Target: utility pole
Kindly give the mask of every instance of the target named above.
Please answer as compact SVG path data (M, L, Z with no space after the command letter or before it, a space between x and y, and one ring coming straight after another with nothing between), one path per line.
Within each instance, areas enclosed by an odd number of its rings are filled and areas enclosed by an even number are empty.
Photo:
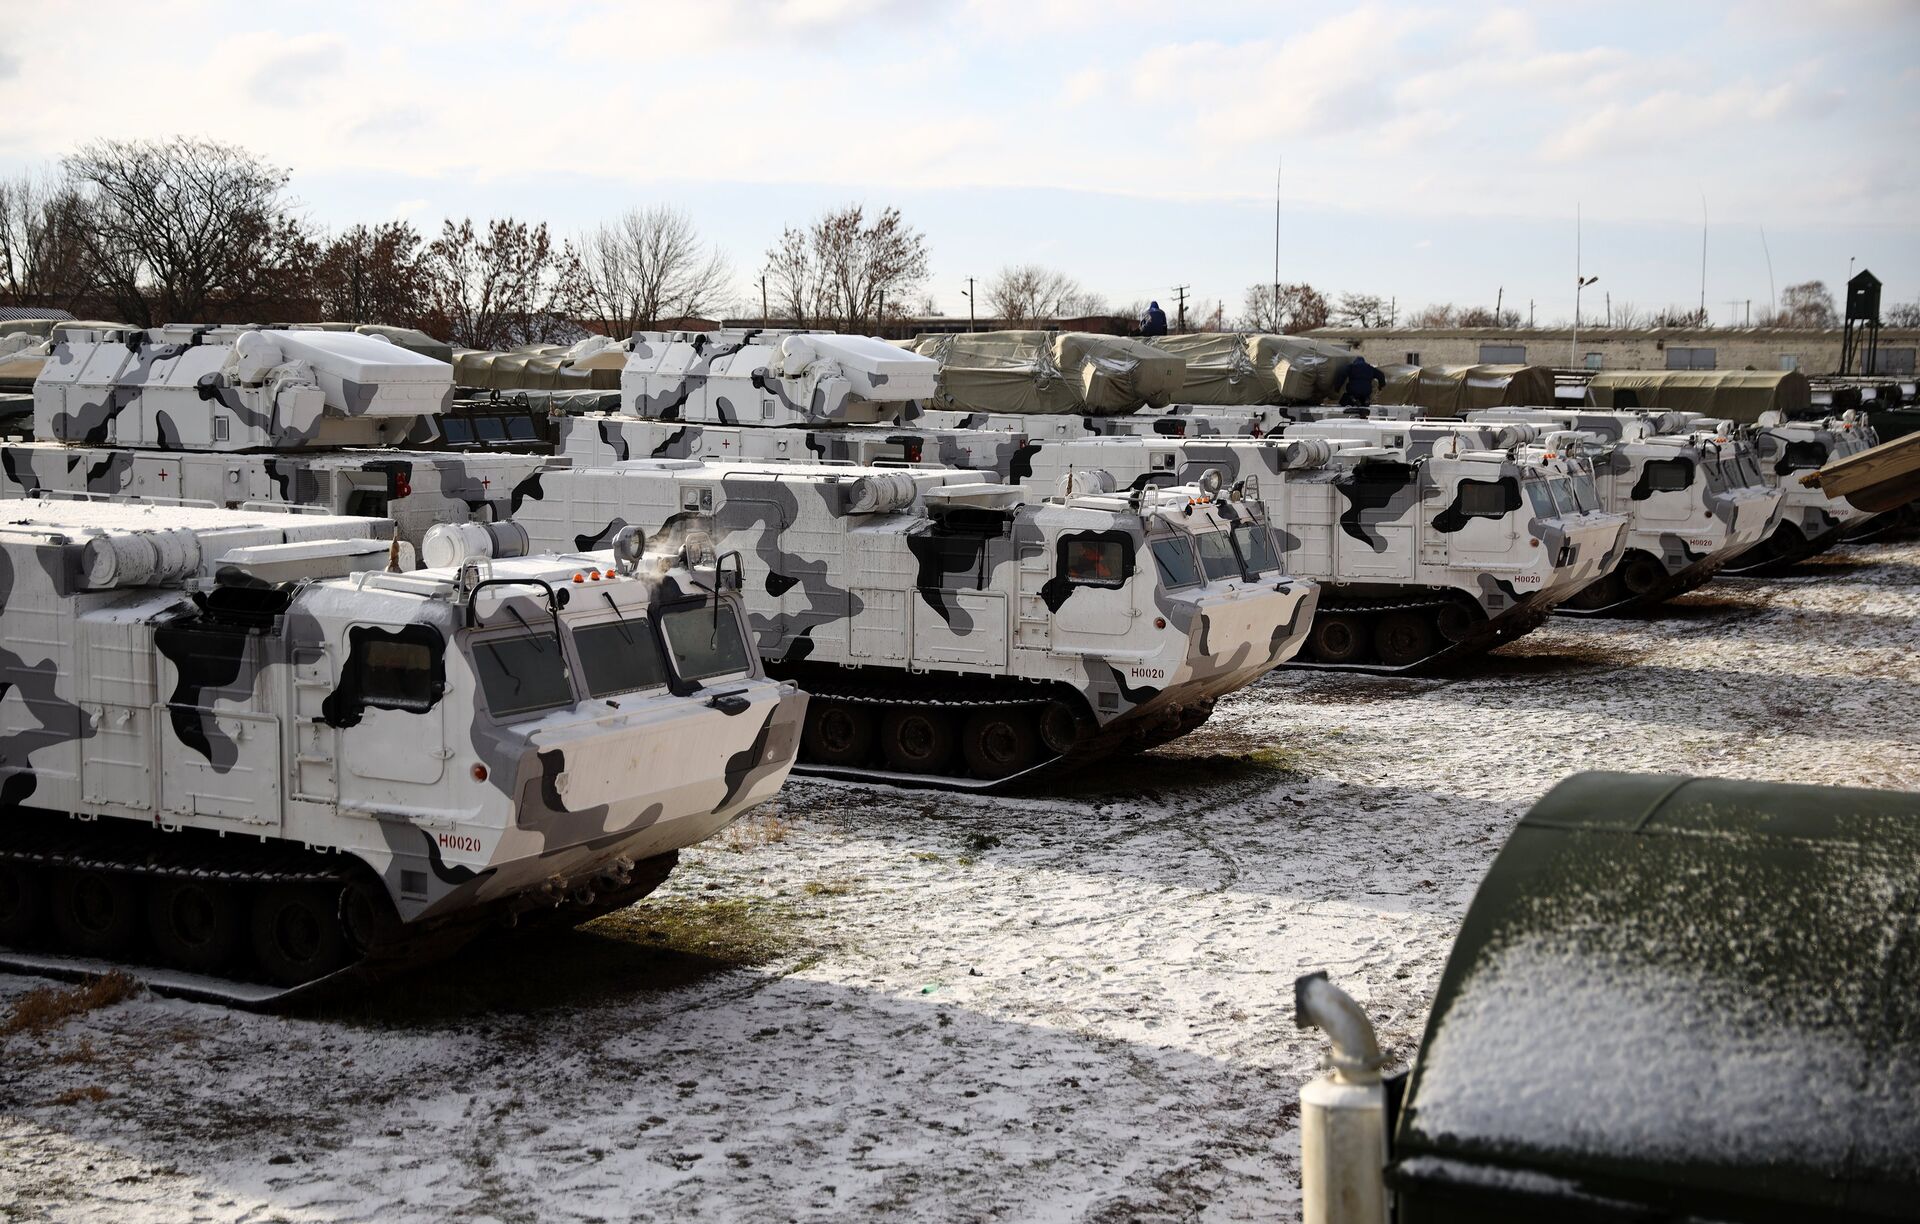
M1533 329L1535 325L1535 304L1534 300L1530 299L1529 304L1528 329Z
M1504 292L1504 286L1502 285L1497 289L1496 304L1496 309L1494 313L1494 323L1496 327L1503 326L1502 321L1502 307Z
M969 333L976 331L976 313L974 295L975 278L969 276L968 281L968 290L964 293L969 302Z
M1705 302L1706 280L1708 219L1706 198L1703 193L1702 198L1703 218L1699 316L1702 327L1707 324L1707 315Z
M1274 330L1279 331L1278 317L1280 297L1280 279L1279 275L1281 226L1281 206L1280 193L1284 161L1283 157L1277 159L1276 174L1274 249L1274 270L1272 308L1274 316Z
M767 281L767 277L763 274L760 279L760 285L762 290L763 306L763 330L770 329Z
M1607 322L1606 326L1610 331L1612 327L1610 295L1610 290L1605 292L1606 312Z
M1175 286L1174 292L1177 296L1177 315L1179 331L1183 333L1186 331L1185 308L1187 293L1190 286L1186 285Z

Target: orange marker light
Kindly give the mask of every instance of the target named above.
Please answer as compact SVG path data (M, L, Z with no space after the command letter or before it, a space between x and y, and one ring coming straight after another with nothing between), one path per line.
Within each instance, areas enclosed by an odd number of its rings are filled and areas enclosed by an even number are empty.
M572 578L572 582L578 584L584 583L586 577L581 573L577 572Z
M487 766L481 763L477 763L472 766L470 771L471 775L476 782L485 782L489 776Z

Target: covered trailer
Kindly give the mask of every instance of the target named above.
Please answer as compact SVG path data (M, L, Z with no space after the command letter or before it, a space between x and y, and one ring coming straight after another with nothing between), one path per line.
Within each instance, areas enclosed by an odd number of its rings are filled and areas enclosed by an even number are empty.
M1697 412L1709 418L1724 419L1741 424L1755 424L1765 412L1779 412L1786 420L1807 416L1813 411L1811 385L1800 371L1623 371L1599 372L1587 384L1587 405L1607 409L1661 409Z
M1664 776L1587 773L1560 783L1523 818L1483 880L1454 943L1392 1133L1384 1176L1401 1224L1541 1220L1912 1221L1920 1191L1920 794ZM1303 978L1303 1018L1335 1035L1335 1066L1353 1083L1379 1070L1378 1051L1325 986ZM1342 1183L1320 1149L1305 1176L1310 1220L1317 1191ZM1303 1133L1322 1134L1326 1115L1303 1112ZM1319 1080L1302 1097L1314 1112L1325 1095ZM1378 1159L1355 1177L1380 1180Z
M1382 368L1387 380L1374 399L1380 404L1413 406L1432 416L1462 416L1470 412L1504 407L1551 406L1555 403L1554 373L1546 367L1529 365L1458 365L1416 366L1395 364Z

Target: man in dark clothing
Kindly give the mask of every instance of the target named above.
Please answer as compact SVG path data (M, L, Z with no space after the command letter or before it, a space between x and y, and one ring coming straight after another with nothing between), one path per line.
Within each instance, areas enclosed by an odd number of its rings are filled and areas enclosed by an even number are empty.
M1141 334L1145 336L1163 336L1168 334L1167 317L1156 301L1150 303L1143 322Z
M1375 385L1384 386L1386 378L1383 372L1360 356L1356 356L1347 370L1345 389L1338 403L1343 407L1355 406L1364 407L1369 406Z

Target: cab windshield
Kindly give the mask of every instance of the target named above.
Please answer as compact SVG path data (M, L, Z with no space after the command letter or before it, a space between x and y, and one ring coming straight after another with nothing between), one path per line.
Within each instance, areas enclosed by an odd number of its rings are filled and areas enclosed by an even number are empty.
M1233 536L1245 565L1245 572L1257 574L1276 570L1279 565L1269 530L1262 524L1243 523L1234 527Z
M1537 518L1555 518L1559 512L1555 504L1547 483L1544 479L1530 478L1522 483Z
M645 619L630 615L614 621L573 628L573 637L588 696L600 698L663 685L667 680L667 667L658 643Z
M574 700L558 640L551 632L534 632L479 639L472 644L471 653L489 711L498 719L568 705Z
M1185 537L1163 537L1151 541L1151 549L1165 588L1176 589L1197 584L1201 581L1201 572L1190 544Z
M1230 533L1223 529L1196 534L1195 538L1204 572L1208 580L1212 580L1239 576L1242 571L1239 558L1235 551Z
M666 612L660 618L675 671L685 680L696 681L750 670L749 654L736 617L728 607L716 608L710 604L695 604Z
M1600 510L1600 504L1596 486L1592 476L1582 473L1571 477L1569 483L1580 512L1594 512Z

